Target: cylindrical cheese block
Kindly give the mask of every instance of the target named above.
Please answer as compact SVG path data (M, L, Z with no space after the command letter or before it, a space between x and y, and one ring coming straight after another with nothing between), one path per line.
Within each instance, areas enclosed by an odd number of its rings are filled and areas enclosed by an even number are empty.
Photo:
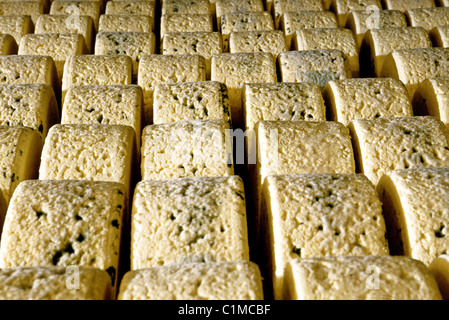
M60 0L53 0L50 7L49 14L54 15L66 15L70 19L72 19L76 21L76 17L82 15L87 15L91 17L93 21L95 30L98 31L99 20L101 13L101 8L102 4L98 1L82 1Z
M449 77L439 77L437 78L432 78L425 80L419 84L418 89L417 89L412 101L416 115L429 115L437 118L444 122L449 128L449 98L448 94L449 86Z
M355 36L357 45L360 50L361 44L362 46L363 39L367 31L373 29L379 29L389 27L407 27L407 22L404 13L394 10L386 10L374 9L372 10L361 10L351 11L348 17L346 27L347 28L352 30Z
M274 298L280 300L284 295L282 286L284 279L284 270L286 265L290 260L298 258L305 259L312 257L333 256L389 255L388 244L385 237L386 229L382 211L382 206L375 189L371 182L363 175L347 174L305 174L303 175L286 175L268 176L265 181L262 192L263 211L261 220L266 221L263 227L266 231L265 239L260 240L266 242L264 249L266 260L271 260L272 270L267 270L268 279L273 282Z
M254 263L246 261L240 261L238 262L217 262L184 264L158 267L140 270L130 271L124 276L119 293L118 300L195 300L199 299L222 300L263 300L264 296L262 282L262 278L258 266ZM167 288L173 288L173 290L167 290Z
M161 16L160 29L160 34L161 40L167 32L212 32L214 31L212 15L210 14L195 14L165 14Z
M407 10L405 13L409 22L409 26L417 26L422 27L429 31L436 27L441 26L449 25L449 8L443 7L438 7L434 8L412 9Z
M250 52L268 52L272 54L274 58L278 57L279 53L287 51L287 47L284 33L280 30L275 30L271 31L251 31L231 32L229 39L229 53Z
M236 0L217 0L215 4L215 10L216 14L217 24L219 27L221 24L221 16L225 14L231 13L244 12L264 12L264 7L263 0L250 0L246 1Z
M0 1L0 12L4 15L25 15L30 16L31 20L35 25L37 19L40 15L45 13L45 9L44 2L36 0L25 0L21 1Z
M366 33L362 44L360 56L361 62L361 75L364 76L380 77L381 75L383 64L387 55L396 50L420 48L431 48L432 44L429 35L425 29L421 27L385 27L385 28L369 30Z
M377 189L383 205L383 211L387 224L388 234L392 255L404 255L421 261L428 266L439 256L448 252L449 246L448 222L449 206L446 200L449 196L449 168L424 168L420 169L396 170L386 173L380 180Z
M318 84L322 90L329 81L339 79L347 79L353 77L347 60L343 52L339 50L308 50L304 51L296 51L282 52L278 58L279 69L282 82L312 82Z
M398 10L404 12L407 10L412 9L428 8L432 8L436 7L435 0L382 0L384 4L384 7L389 10Z
M348 126L354 119L367 119L395 117L406 117L413 116L413 110L408 93L403 83L397 79L385 78L359 78L355 79L339 80L330 81L326 86L323 92L323 96L325 100L330 120L336 121Z
M337 16L338 21L340 29L346 26L348 16L351 11L360 10L369 10L370 12L377 9L382 10L382 5L381 0L333 0L329 10L333 11Z
M21 37L26 34L33 33L34 27L33 23L30 16L24 15L13 14L11 15L0 15L0 33L7 34L11 35L14 39L17 45L20 44Z
M405 257L391 256L363 256L355 257L341 256L339 257L326 257L302 259L297 259L290 262L286 269L286 278L285 285L286 299L297 300L441 300L442 298L435 280L429 270L422 262Z
M102 14L99 19L98 32L104 31L117 32L115 31L136 32L152 32L154 28L154 22L152 17L148 15L142 14Z
M338 24L336 16L333 12L329 11L301 11L297 12L285 12L281 17L280 23L278 29L283 30L286 38L287 49L291 49L291 41L296 31L301 29L318 28L338 28Z
M353 77L359 77L360 71L358 50L353 33L350 29L336 28L331 28L329 29L303 29L296 31L296 35L293 39L293 44L295 49L300 51L309 50L339 50L344 53Z
M381 77L389 77L401 80L406 86L408 90L410 98L412 99L419 83L427 79L435 77L443 77L449 75L449 48L437 48L424 48L397 50L392 52L385 58L381 73Z
M282 17L284 13L289 12L312 11L324 11L324 5L322 0L306 0L300 1L282 0L274 1L273 10L274 24L276 29L279 29L280 22Z

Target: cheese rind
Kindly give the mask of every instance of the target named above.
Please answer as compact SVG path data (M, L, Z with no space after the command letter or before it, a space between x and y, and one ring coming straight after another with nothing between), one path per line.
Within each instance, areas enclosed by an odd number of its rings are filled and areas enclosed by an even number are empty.
M276 30L274 26L272 15L267 12L238 12L236 13L228 13L221 16L219 28L223 37L223 44L224 52L229 52L229 36L231 32L248 31L271 31Z
M232 13L257 12L261 12L265 11L264 9L264 5L262 0L250 0L246 1L236 0L217 0L215 4L215 10L216 14L217 24L219 27L221 24L221 16L225 14Z
M449 268L449 256L446 254L440 256L433 261L429 267L430 270L436 280L443 299L448 301L449 297L449 276L448 272Z
M298 12L285 12L281 17L279 29L284 31L286 39L287 48L290 49L291 47L291 41L295 34L297 30L303 29L324 28L338 28L338 24L336 16L333 12L329 11L300 11Z
M206 64L206 79L209 80L211 72L211 59L214 54L221 54L223 51L222 35L218 32L167 32L162 40L161 50L162 48L162 54L198 54L204 57Z
M203 263L195 263L179 265L166 266L128 272L124 277L120 289L118 300L196 300L202 299L217 300L263 300L262 278L258 266L252 262L244 261L237 262Z
M122 54L130 56L132 60L133 70L133 82L137 79L138 73L139 62L143 55L155 54L156 50L156 38L154 32L147 32L109 31L101 31L97 33L95 41L95 47L94 51L95 55L122 55Z
M120 125L80 124L58 124L51 127L43 147L41 162L39 170L39 179L44 180L51 179L55 180L76 179L92 181L109 181L122 183L129 193L131 185L136 148L135 132L132 127Z
M426 266L421 262L407 257L389 256L364 256L352 257L339 256L335 257L326 257L291 260L286 269L286 293L287 299L298 300L441 300L442 298L435 280Z
M6 204L8 204L14 191L21 181L32 179L38 178L39 159L41 154L43 143L38 132L28 127L14 126L0 126L0 151L2 156L0 165L2 169L2 173L0 176L0 187Z
M403 83L396 79L369 78L359 79L335 80L329 82L323 91L323 96L326 102L331 120L343 123L345 125L349 125L352 120L359 119L369 119L391 117L408 117L413 116L413 110L408 93Z
M385 236L387 231L382 213L382 205L372 184L364 175L344 174L305 174L303 175L286 175L268 176L265 181L262 192L263 210L263 219L266 223L265 227L268 237L265 252L271 252L265 256L271 260L272 270L270 270L275 299L281 299L283 295L282 288L285 266L291 259L330 256L389 255L388 243Z
M399 117L395 118L361 119L354 120L349 126L354 143L358 165L361 171L376 185L385 173L399 169L414 169L430 167L449 167L449 131L441 121L432 117Z
M421 261L428 266L439 256L446 253L449 247L449 236L447 232L447 224L449 213L449 207L446 200L449 194L449 168L426 168L422 169L397 170L386 173L381 179L378 185L378 192L384 204L384 213L388 222L388 235L392 245L393 253L404 255Z
M346 28L351 29L355 36L357 45L360 50L361 46L365 35L368 30L385 28L390 27L406 27L408 26L405 14L400 11L396 10L376 10L359 10L351 11L347 19Z
M12 36L15 40L16 44L19 44L22 36L26 34L33 33L34 26L30 16L26 15L12 14L10 15L0 15L0 33L4 34L8 34Z
M197 0L193 1L189 0L161 0L161 15L170 14L211 14L211 5L209 0Z
M136 134L136 143L139 150L142 124L141 126L142 116L143 94L142 89L136 85L115 85L91 86L88 85L84 86L73 86L68 89L64 102L61 118L61 124L83 124L124 125L132 127Z
M137 184L134 194L131 224L131 270L135 270L173 264L180 264L196 262L233 261L249 260L249 252L247 231L244 187L241 178L237 176L229 177L201 177L163 180L143 181Z
M139 62L139 66L137 84L142 87L144 96L144 126L153 123L153 116L154 90L157 85L163 83L194 82L201 81L206 81L206 61L204 57L198 54L181 54L169 55L165 54L161 55L156 54L154 55L144 55Z
M156 2L154 1L130 0L116 0L112 1L107 1L105 8L105 14L142 14L151 16L154 19L156 11L155 12Z
M4 1L0 2L0 12L2 12L2 15L25 15L30 16L32 23L35 24L37 19L40 15L45 13L44 3L41 1L27 0L22 1Z
M79 55L77 56L70 56L66 61L64 67L62 83L62 102L67 91L71 86L88 85L132 85L132 58L126 55Z
M275 121L279 120L286 121L326 121L326 107L319 86L313 83L293 83L282 82L278 83L254 83L246 84L244 88L243 99L245 126L247 131L254 131L258 122L265 120Z
M361 66L365 65L367 70L364 73L377 77L381 76L383 64L387 55L396 50L422 48L432 48L432 42L428 33L423 27L385 27L385 28L379 29L368 30L363 41L361 52L361 58L366 62Z
M324 6L322 0L305 0L301 1L283 0L274 1L272 13L274 18L274 24L276 29L279 29L281 19L284 14L288 12L314 11L324 11Z
M436 7L435 1L433 0L383 0L385 8L389 10L398 10L404 12L409 9L429 8L433 8Z
M153 32L154 26L154 22L152 17L148 15L142 14L102 14L99 19L99 23L98 32L104 31L115 32Z
M322 90L328 82L332 80L348 79L352 77L352 74L347 61L343 52L339 50L308 50L304 51L292 51L279 53L278 61L282 82L312 82L317 84Z
M439 119L449 127L449 101L447 93L449 89L449 78L445 77L439 77L427 79L420 83L416 91L412 101L416 115L429 115Z
M275 30L271 31L250 31L234 32L230 33L229 40L229 53L250 52L267 52L272 54L276 58L281 52L288 51L284 33L280 30Z
M211 80L221 82L225 84L228 90L231 107L232 124L236 128L241 128L244 122L242 108L242 96L245 83L264 83L277 82L276 63L276 59L271 53L265 52L251 52L249 53L224 53L212 56L211 69Z
M188 177L223 176L229 176L234 174L234 166L232 160L231 136L228 132L229 128L229 122L222 120L197 120L193 121L180 121L172 123L146 126L142 132L141 165L142 180L159 180Z
M166 14L161 16L160 33L161 40L167 32L214 32L212 14Z
M180 121L199 120L208 120L221 119L230 123L231 128L231 120L230 105L227 88L223 83L212 81L200 81L198 82L189 82L169 84L160 84L156 86L154 93L154 124L168 123Z
M407 18L409 22L410 26L417 26L422 27L429 31L436 27L449 25L449 8L445 7L435 7L433 8L410 9L405 12Z
M0 125L7 126L22 126L29 127L38 132L43 142L51 125L59 123L59 113L58 104L53 90L50 85L42 84L13 84L11 85L0 85Z
M20 267L4 269L0 269L0 300L104 300L108 300L112 299L111 286L111 281L107 272L96 268L73 266L68 267Z
M348 16L351 11L360 10L382 10L382 5L381 0L333 0L329 10L333 11L337 16L338 21L340 29L346 26Z
M300 51L307 50L339 50L344 53L353 77L355 78L359 77L360 72L359 57L358 51L354 36L351 30L340 28L332 28L328 29L303 29L297 30L294 38L293 39L293 45L295 49Z
M85 39L87 51L90 53L92 52L94 40L95 40L93 35L95 31L94 23L92 17L88 15L78 15L68 16L64 14L41 14L37 19L34 32L36 34L59 33L78 33L82 35Z
M50 56L54 61L59 83L62 84L64 65L68 57L75 55L81 55L87 53L84 37L80 34L70 33L68 34L56 33L50 34L29 34L22 37L18 53L20 55L33 55Z
M99 1L67 0L53 0L50 7L49 14L52 15L67 15L69 19L71 19L70 25L76 24L78 16L87 15L91 17L93 21L95 31L98 31L99 19L102 11L101 7L101 3Z
M420 82L430 78L437 77L446 76L449 69L449 48L434 48L424 48L397 50L392 52L385 58L381 73L381 77L388 78L395 78L401 80L406 86L409 92L411 100Z
M125 196L126 191L123 184L112 182L100 182L65 180L28 180L19 184L14 193L9 205L1 240L2 244L0 251L0 268L10 268L22 266L67 267L74 265L99 268L108 272L113 288L117 284L120 253L122 226L124 222Z

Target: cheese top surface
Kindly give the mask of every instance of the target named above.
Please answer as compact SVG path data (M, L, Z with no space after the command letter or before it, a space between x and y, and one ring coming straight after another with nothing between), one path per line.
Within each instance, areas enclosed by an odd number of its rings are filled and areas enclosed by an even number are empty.
M172 264L179 264L193 262L234 261L249 259L249 254L245 202L245 194L242 179L236 175L231 177L209 177L174 179L160 181L142 181L137 186L134 194L131 228L131 269L134 270Z
M119 294L118 299L123 300L216 300L262 300L263 296L262 281L260 271L257 265L251 262L243 261L236 262L204 263L193 263L159 267L133 271L125 274Z

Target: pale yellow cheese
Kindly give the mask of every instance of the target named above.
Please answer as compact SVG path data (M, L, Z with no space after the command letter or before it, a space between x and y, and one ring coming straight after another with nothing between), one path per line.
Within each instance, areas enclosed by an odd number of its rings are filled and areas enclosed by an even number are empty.
M355 36L357 45L360 50L361 46L365 35L368 30L385 28L394 27L407 27L407 21L404 13L400 11L396 10L382 10L378 9L366 10L359 10L351 11L347 19L346 28L351 29Z
M446 200L449 195L449 168L422 168L418 169L397 170L386 173L380 180L377 189L384 205L383 210L388 226L388 237L391 244L392 253L396 255L404 255L421 261L428 266L439 256L448 252L449 246L448 222L449 212L449 206Z
M139 62L142 56L156 53L156 35L152 32L147 32L109 31L99 31L96 36L94 53L97 55L120 55L122 54L130 56L132 60L133 72L133 82L137 81Z
M58 124L51 127L49 131L43 147L41 161L39 169L39 180L65 180L69 179L76 180L120 182L126 189L126 196L130 195L131 184L134 178L135 171L136 143L135 133L132 127L123 125L79 124Z
M340 122L348 126L352 120L359 119L369 119L391 117L408 117L413 116L413 110L408 93L403 83L397 79L387 78L358 78L356 79L338 80L330 81L323 91L323 95L331 120Z
M124 275L118 296L118 300L230 300L263 300L264 296L263 292L262 277L258 266L254 263L247 261L240 261L236 262L225 262L193 263L158 267L146 269L131 271Z
M214 54L219 54L223 52L223 46L221 32L168 32L163 37L161 46L162 54L198 54L205 58L206 66L206 79L210 81L211 67L211 59Z
M76 25L77 20L77 16L83 15L87 15L91 17L93 21L94 25L94 30L98 31L99 20L101 13L101 4L99 1L67 0L53 0L50 7L49 14L54 15L67 15L69 20Z
M434 45L434 46L439 47L449 47L449 25L447 26L440 26L436 27L429 31L429 34Z
M326 108L319 85L310 82L296 83L279 82L277 83L250 83L245 85L243 95L243 109L246 131L254 131L258 122L266 120L275 121L279 120L284 121L326 121Z
M441 300L442 298L435 280L429 270L422 262L405 257L404 256L364 256L352 257L344 256L301 259L291 260L286 269L285 293L288 300L407 300L411 301L430 300Z
M132 58L126 55L79 55L75 56L70 56L66 61L64 67L62 83L62 102L66 93L66 92L71 86L80 85L128 85L132 84Z
M449 129L445 127L444 123L434 117L397 117L395 118L363 119L354 120L350 125L359 171L363 173L376 185L384 174L390 171L401 169L416 169L430 167L449 167Z
M285 12L281 17L280 23L278 28L284 32L286 39L287 48L290 49L291 47L291 41L297 30L303 29L316 28L338 28L338 22L336 16L333 12L329 11L300 11L298 12Z
M293 39L293 45L295 49L300 51L309 50L339 50L344 53L353 77L355 78L359 77L360 72L359 57L358 51L354 36L351 30L342 28L331 28L327 29L303 29L297 30L294 38Z
M407 18L410 26L417 26L425 28L428 31L432 30L435 27L449 25L449 8L445 7L436 7L434 8L410 9L405 12Z
M161 39L169 32L212 32L214 31L212 15L210 14L166 14L161 16L160 29L160 35Z
M279 29L281 19L284 13L289 12L312 11L324 11L324 5L322 0L305 0L301 1L289 0L275 0L272 11L274 19L274 24L276 29Z
M35 55L48 56L52 58L55 64L59 84L62 85L62 81L64 68L64 65L67 59L72 56L86 54L87 50L84 37L80 34L76 33L70 33L66 34L60 33L55 33L51 34L29 34L22 37L18 53L20 55Z
M35 24L37 19L40 15L45 13L44 3L42 1L34 0L25 0L21 1L0 1L0 11L2 15L25 15L30 16L32 23Z
M138 183L135 190L132 208L131 231L131 270L135 270L173 264L182 264L196 262L234 261L249 260L249 253L244 188L242 179L236 175L229 177L200 177L164 180L142 181Z
M282 299L283 295L284 268L289 261L296 258L304 258L330 256L389 255L385 223L382 213L382 205L372 184L365 175L345 174L304 174L302 175L282 175L268 176L265 181L262 192L262 210L260 219L265 222L263 227L266 231L265 238L260 240L266 242L264 249L266 259L270 261L271 270L268 270L273 285L274 299Z
M113 288L117 285L118 277L122 228L126 209L125 188L122 183L67 180L28 180L19 184L14 193L8 208L1 240L2 245L0 249L0 268L10 268L22 266L62 267L77 266L95 267L108 272Z
M137 148L140 149L140 140L142 124L143 93L141 87L134 85L85 85L83 86L73 86L69 88L65 97L61 117L61 124L83 124L124 125L132 127L135 131Z
M68 268L64 267L21 267L2 269L0 271L0 300L53 300L57 301L66 300L112 300L111 281L107 272L97 268L74 266Z
M35 34L60 33L77 33L81 34L84 38L86 42L86 47L88 52L92 54L95 39L94 35L95 31L94 22L91 16L87 15L76 15L68 16L64 14L44 14L39 16L36 22L35 29Z
M214 81L199 81L197 82L185 82L169 84L158 84L155 89L154 94L153 123L156 124L168 123L180 121L199 120L210 120L221 119L226 121L232 126L229 100L227 87L222 83Z
M347 60L344 53L339 50L308 50L304 51L292 51L280 53L278 59L279 70L282 82L312 82L318 84L322 90L329 81L334 80L348 79L352 77L352 74Z
M209 0L161 0L161 15L170 14L211 14L211 5Z
M288 51L284 33L280 30L274 30L270 31L251 31L231 32L229 38L229 53L250 52L268 52L272 54L276 59L280 52Z
M228 90L231 107L232 124L234 128L241 128L244 122L243 117L242 96L245 83L264 83L277 82L276 64L276 60L271 53L265 52L251 52L249 53L224 53L212 56L211 69L211 80L221 82L225 84Z
M444 122L449 127L449 98L447 93L449 89L449 78L445 77L439 77L427 79L420 83L412 100L414 109L417 115L429 115L437 118Z
M389 77L401 80L406 86L408 90L410 98L412 99L418 86L424 80L435 77L445 77L449 71L449 48L435 48L425 48L396 50L389 54L385 59L381 74L382 77Z
M43 142L50 127L59 122L59 113L58 104L52 87L46 84L4 84L0 86L0 125L7 126L23 126L31 128L38 132Z
M389 54L396 50L422 48L432 48L432 42L428 33L423 27L385 27L384 28L378 29L368 30L363 41L361 49L361 58L363 63L361 63L362 75L380 77L384 61Z
M139 62L139 66L137 84L142 87L144 96L144 105L143 126L153 123L153 116L154 90L157 84L166 83L206 81L206 62L204 57L198 54L176 54L172 55L164 54L155 54L153 55L144 55Z
M154 28L154 20L151 16L144 14L102 14L99 19L99 23L98 30L100 32L104 31L115 32L121 31L128 32L152 32Z
M33 33L34 26L30 16L26 15L13 14L9 15L0 15L0 33L4 34L8 34L12 36L17 44L19 44L22 36L26 34Z
M136 0L115 0L106 2L104 14L141 14L148 15L155 18L156 10L156 1Z
M346 26L347 18L351 11L362 10L374 10L379 9L380 11L383 7L382 6L381 0L333 0L331 5L330 10L334 12L337 16L339 27L343 28Z
M234 166L232 156L231 139L229 123L223 120L193 120L191 121L179 121L170 123L149 125L144 128L142 133L141 162L141 172L142 180L159 180L188 177L210 177L229 176L234 174Z
M0 126L0 145L1 163L0 186L4 201L8 204L14 191L20 182L30 179L37 179L41 152L43 143L37 131L27 127L19 126Z
M404 12L409 9L429 8L433 8L436 7L435 0L383 0L384 5L386 9L391 10L398 10Z
M260 12L267 11L264 8L263 0L249 0L245 1L237 0L217 0L215 4L215 10L216 14L217 24L219 27L221 24L221 16L225 14L231 13L248 12Z

